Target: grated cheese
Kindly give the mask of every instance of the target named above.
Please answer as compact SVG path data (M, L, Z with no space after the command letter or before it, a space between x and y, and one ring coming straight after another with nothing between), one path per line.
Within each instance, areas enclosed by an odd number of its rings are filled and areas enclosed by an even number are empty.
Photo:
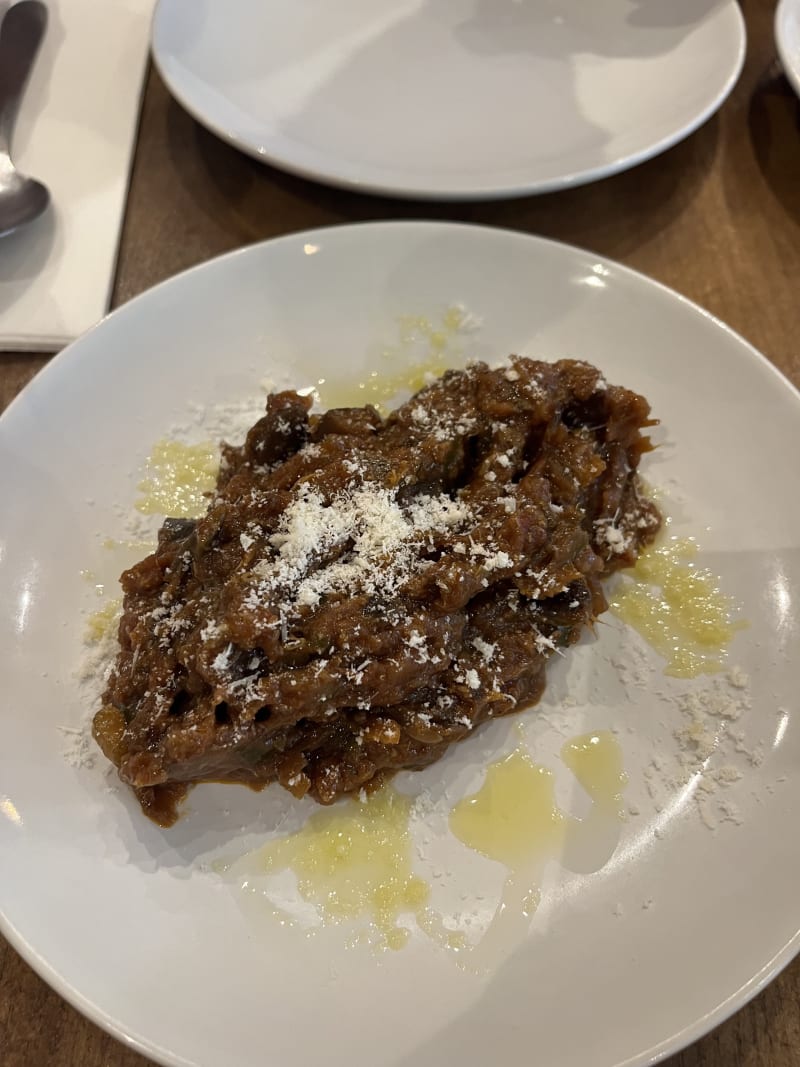
M430 533L439 529L463 527L471 517L468 507L446 495L417 497L408 507L400 505L397 492L368 482L348 487L327 502L318 490L304 483L297 489L269 543L277 552L272 558L260 560L253 569L256 580L244 604L254 611L280 593L281 609L289 614L304 606L315 606L323 596L365 593L371 596L390 596L413 575L430 566L420 551ZM332 554L332 561L309 573L310 569ZM335 554L346 547L342 555Z

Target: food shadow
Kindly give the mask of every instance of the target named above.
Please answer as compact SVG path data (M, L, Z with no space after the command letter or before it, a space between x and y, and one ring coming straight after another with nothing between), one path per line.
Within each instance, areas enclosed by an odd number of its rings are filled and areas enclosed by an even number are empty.
M102 839L116 842L115 857L124 865L134 865L148 875L164 870L179 878L188 878L207 873L213 863L235 860L276 834L289 834L300 828L310 813L320 808L312 801L298 801L279 787L269 787L260 793L239 785L205 783L193 788L180 810L182 814L174 826L165 829L151 821L141 810L132 790L117 780L110 791L116 802L104 806L99 817L98 832Z

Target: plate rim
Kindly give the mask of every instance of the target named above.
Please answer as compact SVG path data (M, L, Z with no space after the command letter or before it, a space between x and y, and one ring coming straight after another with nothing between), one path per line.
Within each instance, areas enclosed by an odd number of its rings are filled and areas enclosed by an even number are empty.
M784 26L791 15L795 14L800 25L800 5L794 0L779 0L775 13L773 22L776 47L783 72L796 94L800 98L800 60L795 60L790 54L786 45Z
M251 254L267 246L296 243L313 243L339 231L376 230L383 228L397 230L406 229L457 230L505 236L543 246L551 246L573 255L590 257L638 284L642 283L659 291L661 295L676 299L690 312L700 317L746 348L750 356L764 366L792 392L796 402L800 402L800 387L743 335L712 312L671 286L635 268L587 247L507 226L445 220L409 217L401 219L368 219L307 228L253 241L193 264L153 284L108 312L92 326L51 357L48 361L10 402L0 414L0 427L3 428L11 413L39 389L41 380L49 381L51 373L62 373L63 362L74 357L73 350L108 322L129 313L152 294L193 274L215 269L223 262Z
M790 392L800 419L800 389L750 342L709 311L671 287L635 269L580 246L508 228L435 220L406 220L368 221L313 228L255 242L198 263L149 287L114 310L51 359L0 414L0 432L15 420L14 412L42 389L50 389L50 379L68 371L69 361L84 342L109 322L133 313L156 293L177 282L219 267L242 256L255 255L272 245L318 243L340 231L352 232L390 230L444 231L508 238L575 257L590 256L630 282L654 290L662 297L675 298L686 314L699 317L743 348L747 357L773 373ZM196 1067L196 1063L126 1030L122 1022L98 1006L57 971L10 920L0 898L0 933L40 978L63 999L94 1024L125 1045L165 1067ZM800 954L800 912L797 931L747 981L707 1012L661 1042L613 1065L613 1067L647 1067L689 1046L744 1007Z
M205 115L174 82L167 69L156 41L158 20L169 3L180 3L184 0L157 0L150 26L150 52L154 65L170 94L185 111L207 131L238 151L261 163L304 180L350 192L414 201L451 202L481 202L518 199L577 187L621 173L663 153L691 136L721 108L739 81L747 53L747 28L743 13L736 0L726 0L737 25L739 47L730 73L710 102L690 122L646 147L596 166L570 172L560 177L504 186L485 185L474 188L432 188L424 183L412 187L379 178L362 180L337 171L323 171L268 152L242 139L229 129Z

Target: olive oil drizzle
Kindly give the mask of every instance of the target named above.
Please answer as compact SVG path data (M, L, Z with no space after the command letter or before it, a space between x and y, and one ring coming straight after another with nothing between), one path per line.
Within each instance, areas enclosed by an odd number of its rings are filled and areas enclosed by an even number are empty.
M723 669L728 646L742 623L733 621L735 601L720 591L718 579L698 564L698 547L694 538L682 539L669 537L643 551L634 568L624 574L610 604L611 610L626 623L636 629L666 662L664 674L681 678L693 678L704 673L716 673Z
M626 783L619 746L612 734L604 731L573 738L565 743L560 754L589 803L588 814L581 820L561 810L556 802L554 772L534 762L521 747L488 767L482 787L456 804L449 816L450 830L466 847L505 866L508 874L493 920L477 944L469 944L462 933L450 929L430 904L430 885L413 865L413 799L388 786L371 797L343 802L330 809L313 813L298 832L276 839L218 870L250 891L253 880L287 870L294 873L300 899L315 906L321 925L364 924L372 931L372 943L384 949L397 950L407 945L413 925L441 946L454 952L466 967L482 967L503 956L525 933L540 901L541 876L546 863L554 859L573 871L597 870L610 858L619 840L622 824L622 793Z

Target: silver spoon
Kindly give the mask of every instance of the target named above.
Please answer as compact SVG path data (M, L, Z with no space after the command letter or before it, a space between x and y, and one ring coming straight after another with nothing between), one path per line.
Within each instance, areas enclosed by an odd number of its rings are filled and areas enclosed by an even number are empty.
M38 217L46 208L50 199L49 191L42 183L17 171L10 157L10 142L24 88L47 24L47 10L42 0L19 0L6 8L4 17L0 6L0 128L0 236L7 234Z

